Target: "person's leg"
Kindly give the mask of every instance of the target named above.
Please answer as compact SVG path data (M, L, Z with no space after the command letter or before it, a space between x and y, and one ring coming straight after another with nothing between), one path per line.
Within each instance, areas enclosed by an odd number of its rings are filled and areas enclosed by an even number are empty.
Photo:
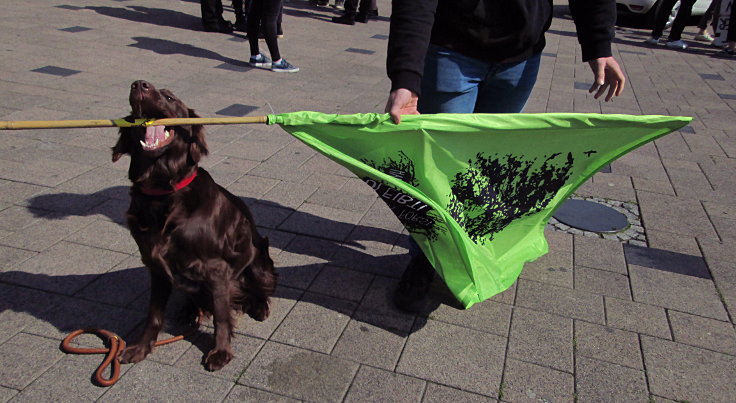
M332 22L340 24L349 25L355 25L355 19L358 7L358 0L345 0L344 5L344 12L342 16L332 18Z
M247 32L246 13L247 9L245 3L244 5L244 0L232 0L232 5L233 9L236 19L234 24L234 28L240 31Z
M692 14L692 8L696 0L681 0L680 6L676 17L672 25L668 38L669 42L679 41L681 39L681 35L690 19Z
M537 54L522 62L496 65L493 67L479 87L478 98L475 105L474 113L520 113L524 108L536 82L540 66L541 54Z
M250 47L250 53L251 57L260 55L258 34L259 32L263 7L264 0L250 0L248 11L247 28L247 35Z
M654 27L651 34L652 38L658 39L662 36L663 32L670 15L672 9L677 1L678 0L664 0L658 12L655 17Z
M478 85L488 72L490 65L437 46L430 45L425 58L425 65L418 107L419 112L424 114L437 113L472 113L475 107L478 91ZM409 244L410 261L400 280L394 296L394 303L398 309L409 312L416 312L421 309L435 273L434 269L416 242L410 237Z
M266 44L271 55L271 59L275 62L280 61L281 57L278 46L277 37L277 22L282 3L282 0L262 0L263 6L261 17L261 21Z
M216 27L219 22L217 8L218 0L200 0L201 12L201 19L203 27Z
M374 18L378 16L377 4L376 0L360 0L359 10L355 17L355 21L363 23L367 23L368 19Z

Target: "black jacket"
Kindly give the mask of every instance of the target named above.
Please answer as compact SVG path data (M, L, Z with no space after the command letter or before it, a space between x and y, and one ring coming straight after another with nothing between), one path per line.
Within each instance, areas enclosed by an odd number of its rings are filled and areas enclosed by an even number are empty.
M448 48L470 57L494 63L522 61L542 51L545 45L544 33L549 29L552 20L553 0L393 0L387 62L387 73L392 82L392 89L407 88L418 94L424 66L424 59L429 43ZM576 25L578 40L582 48L583 61L610 56L616 16L615 0L569 0L570 9Z

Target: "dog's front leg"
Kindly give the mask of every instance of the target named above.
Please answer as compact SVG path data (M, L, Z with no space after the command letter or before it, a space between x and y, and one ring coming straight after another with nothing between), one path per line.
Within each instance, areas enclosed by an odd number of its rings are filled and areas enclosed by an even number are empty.
M213 302L213 319L215 338L215 345L213 349L209 351L203 362L207 370L212 371L218 370L225 366L233 357L231 349L231 338L233 330L233 323L231 301L228 272L225 267L219 267L212 271L216 273L211 280L211 286Z
M121 363L135 363L141 361L152 351L160 331L163 326L165 309L172 290L172 285L165 275L155 270L150 270L151 288L148 317L144 330L136 343L128 346L121 355Z

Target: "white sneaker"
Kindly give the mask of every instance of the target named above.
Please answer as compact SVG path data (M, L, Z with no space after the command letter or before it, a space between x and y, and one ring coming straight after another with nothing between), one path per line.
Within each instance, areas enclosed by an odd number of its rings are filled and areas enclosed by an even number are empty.
M679 40L675 41L669 41L666 43L666 47L674 49L683 50L687 49L688 45L682 40Z
M259 53L259 54L255 56L251 56L249 60L249 64L251 67L262 68L271 68L272 63L270 59Z
M646 44L651 45L658 45L659 41L659 38L657 37L651 37L643 42Z
M710 34L706 32L707 33L697 35L693 38L697 41L708 42L712 42L714 39Z

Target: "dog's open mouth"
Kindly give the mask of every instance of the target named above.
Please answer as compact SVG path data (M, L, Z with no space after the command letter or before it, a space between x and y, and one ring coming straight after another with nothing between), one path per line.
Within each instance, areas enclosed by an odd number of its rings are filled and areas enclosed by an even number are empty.
M162 126L146 126L145 140L140 140L140 143L144 151L152 151L163 147L169 144L173 140L174 136L173 129Z

